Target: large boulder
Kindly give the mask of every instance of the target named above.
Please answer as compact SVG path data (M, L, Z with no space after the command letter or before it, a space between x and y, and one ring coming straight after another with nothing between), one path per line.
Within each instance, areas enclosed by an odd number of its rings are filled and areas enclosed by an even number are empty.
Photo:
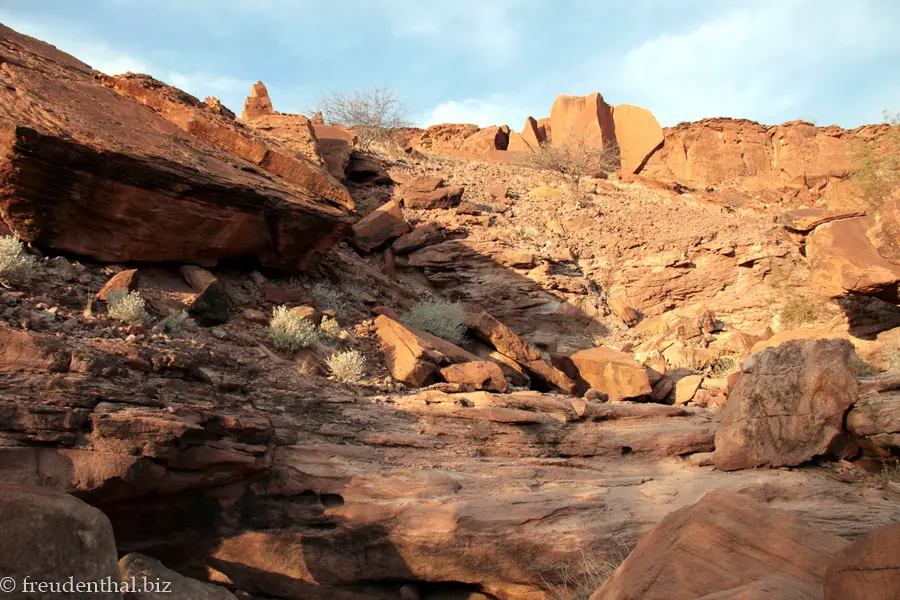
M390 239L396 238L409 231L410 227L404 216L399 202L395 200L382 205L371 212L353 226L353 244L364 251L372 250Z
M474 156L484 155L496 150L507 150L510 132L509 127L505 126L492 126L481 129L464 140L461 149L464 153Z
M858 217L826 223L816 228L807 238L806 251L810 266L810 283L824 293L835 296L851 293L873 295L892 302L900 300L898 289L900 282L900 264L892 262L879 254L867 237L867 231L872 222L869 217Z
M550 119L552 134L552 146L600 149L605 145L615 141L615 127L612 110L599 93L596 92L586 96L559 95L552 106Z
M595 347L576 352L568 357L577 374L577 392L582 393L591 388L606 393L611 400L631 399L650 395L652 390L647 369L630 355L607 347Z
M828 567L824 584L824 600L900 600L900 523L895 523L881 528L840 551L833 559Z
M857 382L858 362L853 345L849 341L841 339L795 340L753 354L745 361L736 384L730 389L716 438L715 465L723 470L797 465L829 451L834 441L842 434L845 414L857 399Z
M637 173L650 155L664 142L663 130L655 117L649 110L632 105L616 105L613 112L616 139L619 148L622 171L628 173Z
M888 456L892 454L900 454L900 391L884 391L861 397L847 414L846 423L848 431L854 435L860 446L874 454Z
M15 586L13 590L3 585L2 592L10 593L9 598L78 598L87 597L105 600L118 600L122 595L112 591L85 594L75 590L64 590L62 594L24 587L26 582L56 582L64 585L71 579L74 584L83 583L121 580L117 562L117 552L111 523L103 513L71 495L42 488L0 483L0 525L4 534L0 537L0 574L5 575L4 584L12 577Z
M821 582L830 559L849 544L841 538L821 531L789 512L770 508L744 495L719 490L707 493L697 504L669 513L652 532L642 539L630 555L607 581L591 596L591 600L694 600L700 598L760 598L759 589L769 588L769 598L808 600L821 598ZM755 595L732 594L737 587Z
M352 129L338 125L313 124L313 128L320 152L329 172L337 178L343 178L356 142L357 138Z
M42 42L0 26L0 60L4 65L4 84L0 89L0 151L6 159L0 169L0 212L11 232L27 242L108 262L146 261L191 263L210 266L225 258L248 258L277 269L292 271L307 269L341 237L350 223L352 202L346 189L314 163L292 151L271 145L208 104L145 76L104 77L79 61Z
M442 378L449 383L458 383L469 386L477 390L484 390L502 393L507 392L508 384L500 365L491 361L475 361L451 365L440 370Z
M539 351L527 343L513 331L488 313L482 312L469 316L469 326L475 335L489 344L499 352L520 364L526 370L533 380L537 380L545 386L561 390L567 393L575 392L575 383L562 371L552 366L543 359Z

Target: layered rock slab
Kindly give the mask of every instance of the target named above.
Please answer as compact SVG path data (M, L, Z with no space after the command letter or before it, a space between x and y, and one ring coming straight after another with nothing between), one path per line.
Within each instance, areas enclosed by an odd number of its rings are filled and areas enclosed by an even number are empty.
M292 271L308 268L340 238L352 220L339 186L333 201L323 200L322 187L311 190L284 177L260 174L259 168L271 165L272 172L293 173L297 158L282 169L276 165L282 155L259 143L239 153L244 139L224 124L228 118L172 87L159 108L164 111L173 97L184 100L186 122L176 125L149 105L145 106L99 83L90 67L48 45L3 27L0 31L0 58L4 63L0 93L0 143L5 158L0 166L0 214L13 233L25 241L105 261L189 262L209 267L226 258L250 258L270 267Z

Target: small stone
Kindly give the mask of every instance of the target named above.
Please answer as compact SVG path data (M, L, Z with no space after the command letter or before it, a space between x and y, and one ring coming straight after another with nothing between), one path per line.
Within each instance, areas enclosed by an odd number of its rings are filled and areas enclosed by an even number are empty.
M584 395L584 399L587 400L599 402L608 402L609 398L608 394L593 388L591 388L586 391Z
M248 308L243 311L243 318L248 321L263 324L267 324L269 320L267 315L262 311L256 309L252 309Z
M137 336L134 334L130 334L124 339L128 343L133 343L137 340Z
M258 286L261 286L267 283L267 278L258 271L252 271L249 276L252 282Z
M210 330L211 334L218 339L223 341L228 339L228 331L221 327L215 327Z

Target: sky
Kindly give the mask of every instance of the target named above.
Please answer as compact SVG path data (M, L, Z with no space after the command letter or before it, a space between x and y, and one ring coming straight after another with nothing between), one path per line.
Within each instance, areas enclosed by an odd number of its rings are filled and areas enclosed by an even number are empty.
M238 114L253 82L264 81L277 112L306 112L326 93L389 86L409 109L410 120L421 126L445 122L508 125L520 131L527 116L546 117L558 94L582 95L599 91L610 104L633 104L651 109L663 126L710 117L749 118L769 125L802 118L820 125L837 124L847 128L883 121L882 112L900 113L900 0L59 0L0 0L0 23L53 44L104 73L144 72L199 97L215 96Z

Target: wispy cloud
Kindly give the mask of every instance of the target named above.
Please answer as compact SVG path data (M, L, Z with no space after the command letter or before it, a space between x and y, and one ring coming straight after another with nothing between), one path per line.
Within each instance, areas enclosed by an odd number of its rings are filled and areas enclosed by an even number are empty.
M452 100L440 104L425 114L421 120L424 126L445 123L472 123L483 127L491 125L509 125L513 128L519 128L529 114L526 108L521 105L517 99L506 96L495 95L485 100L478 99Z

